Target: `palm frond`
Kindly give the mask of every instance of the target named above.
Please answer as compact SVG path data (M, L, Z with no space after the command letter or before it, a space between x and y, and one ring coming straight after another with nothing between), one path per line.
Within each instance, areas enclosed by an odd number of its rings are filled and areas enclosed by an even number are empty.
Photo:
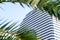
M8 21L8 19L5 20L4 19L0 19L1 21L0 22L1 22L2 20L4 20L3 22L0 24L0 40L38 40L37 36L27 28L26 27L19 27L18 29L15 29L16 28L21 24L17 25L16 27L14 27L19 21L15 21L15 22L11 23L12 21ZM11 23L8 27L6 27L9 23ZM3 25L1 26L1 25ZM7 21L8 21L8 22ZM15 29L15 30L14 30Z

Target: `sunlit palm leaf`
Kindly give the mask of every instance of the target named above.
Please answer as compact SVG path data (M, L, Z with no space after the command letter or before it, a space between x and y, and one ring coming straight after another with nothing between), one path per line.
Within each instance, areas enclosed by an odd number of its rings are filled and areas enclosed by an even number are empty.
M14 27L18 23L18 21L13 22L12 24L9 25L8 27L6 27L8 24L11 23L12 21L8 21L8 19L5 20L3 19L4 21L0 24L0 40L38 40L36 35L27 28L26 27L19 27L20 24L15 27ZM18 29L15 29L15 28L19 27ZM2 18L0 20L1 20L0 22L2 21ZM7 21L8 21L8 22ZM2 26L1 25L2 25ZM4 29L5 28L5 29Z

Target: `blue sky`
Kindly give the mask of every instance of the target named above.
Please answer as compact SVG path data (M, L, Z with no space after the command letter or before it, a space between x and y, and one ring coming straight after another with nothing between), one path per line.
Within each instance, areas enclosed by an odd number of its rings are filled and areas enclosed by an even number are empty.
M30 8L25 5L24 6L25 8L22 7L22 5L21 7L19 3L15 3L15 4L8 2L9 3L3 2L5 3L0 3L0 18L7 18L5 19L9 18L7 19L19 20L21 22L26 15L26 14L32 10L32 8Z

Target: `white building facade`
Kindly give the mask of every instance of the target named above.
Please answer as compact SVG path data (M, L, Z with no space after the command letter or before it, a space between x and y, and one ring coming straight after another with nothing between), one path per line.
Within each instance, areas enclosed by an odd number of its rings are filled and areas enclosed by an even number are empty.
M59 29L60 30L59 27L57 27L54 25L55 22L53 22L54 20L52 18L48 13L44 11L43 12L39 10L34 10L28 13L25 18L23 20L21 24L21 26L25 26L25 27L28 27L30 30L34 30L38 38L39 38L39 40L60 40L59 38L60 38L59 34L60 35ZM58 29L57 28L58 28ZM56 31L57 30L57 31Z

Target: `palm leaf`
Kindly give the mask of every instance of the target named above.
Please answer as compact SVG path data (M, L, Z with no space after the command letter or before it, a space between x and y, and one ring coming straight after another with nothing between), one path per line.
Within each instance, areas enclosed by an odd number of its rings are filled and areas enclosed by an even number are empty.
M0 27L0 40L38 40L37 36L27 28L26 27L20 27L18 29L15 29L16 28L21 24L17 25L16 27L14 27L18 23L18 21L16 21L14 22L7 27L6 27L9 23L11 23L12 21L8 21L8 19L5 20L3 19L4 21L1 23L1 25L0 25L1 27ZM2 18L0 22L2 21ZM8 22L7 22L8 21ZM2 25L2 26L1 25ZM4 28L5 28L5 29ZM15 29L15 30L14 29ZM16 31L17 30L17 31Z

